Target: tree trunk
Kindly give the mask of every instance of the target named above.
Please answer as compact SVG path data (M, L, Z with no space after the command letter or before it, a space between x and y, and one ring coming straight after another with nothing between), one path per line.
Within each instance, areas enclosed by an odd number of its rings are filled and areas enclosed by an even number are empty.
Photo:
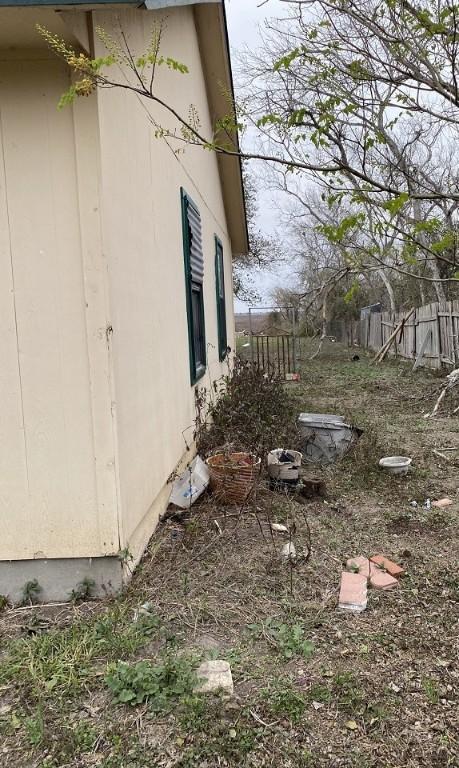
M438 266L438 263L435 259L430 262L431 266L432 275L436 282L433 283L434 288L439 302L446 302L446 297L443 284L440 280L440 274Z
M329 290L325 290L323 298L322 311L322 331L318 347L316 351L309 359L312 360L316 358L320 354L324 340L327 338L327 324L328 302L327 304Z
M390 304L390 308L391 312L396 313L396 308L395 297L392 285L384 270L378 270L378 274L384 284L388 294Z

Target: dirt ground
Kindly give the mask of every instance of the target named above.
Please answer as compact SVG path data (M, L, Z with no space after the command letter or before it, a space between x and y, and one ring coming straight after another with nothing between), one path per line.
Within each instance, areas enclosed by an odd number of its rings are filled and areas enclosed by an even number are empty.
M143 561L124 595L106 603L84 602L72 607L6 609L0 616L0 764L6 768L90 767L121 768L313 767L408 768L459 766L459 622L459 416L423 417L435 401L441 383L438 375L394 361L375 367L364 354L352 362L354 351L330 343L318 359L302 362L302 382L288 385L298 401L298 411L339 413L364 430L363 436L341 463L322 472L328 496L301 504L261 487L250 510L217 507L210 495L204 497L185 520L169 519L155 533ZM407 569L398 587L389 593L370 589L367 610L359 615L337 610L340 574L347 557L383 552ZM163 706L116 704L114 689L107 682L107 669L121 658L133 665L140 660L166 668ZM234 697L199 698L177 684L204 657L230 661L234 682ZM270 532L269 521L296 525L297 564L292 569L279 555L286 539ZM411 455L414 467L408 477L388 477L377 468L380 456ZM424 500L449 496L455 503L444 509L423 509ZM134 609L147 602L147 622L133 622ZM309 530L312 546L310 559L305 558Z

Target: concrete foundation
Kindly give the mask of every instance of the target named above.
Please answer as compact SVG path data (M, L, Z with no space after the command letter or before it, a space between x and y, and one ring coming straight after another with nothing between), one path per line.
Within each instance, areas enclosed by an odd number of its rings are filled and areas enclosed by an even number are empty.
M23 590L26 583L30 581L37 580L41 588L38 598L39 602L65 601L70 599L71 592L86 578L95 581L93 593L94 597L103 597L107 595L113 595L121 589L123 582L123 565L117 557L101 557L97 558L76 558L6 561L0 562L0 594L6 596L12 604L20 603L23 599Z

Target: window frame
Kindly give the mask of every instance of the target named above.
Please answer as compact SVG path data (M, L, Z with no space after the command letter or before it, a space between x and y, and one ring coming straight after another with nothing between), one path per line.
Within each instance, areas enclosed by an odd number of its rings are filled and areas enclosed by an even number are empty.
M214 235L215 247L215 278L216 294L217 316L218 349L219 355L219 361L223 362L227 356L228 350L227 320L225 282L224 255L223 244L216 234Z
M205 375L207 364L207 354L205 324L204 289L204 275L200 281L193 278L191 264L191 227L188 216L188 209L191 207L200 219L199 210L188 194L181 187L181 202L182 232L185 280L186 304L188 333L189 363L191 385L195 384ZM201 330L202 340L197 339L195 335L195 319L192 296L194 292L199 298L199 303L197 323ZM204 254L202 253L203 267L204 265ZM198 360L199 356L203 360Z

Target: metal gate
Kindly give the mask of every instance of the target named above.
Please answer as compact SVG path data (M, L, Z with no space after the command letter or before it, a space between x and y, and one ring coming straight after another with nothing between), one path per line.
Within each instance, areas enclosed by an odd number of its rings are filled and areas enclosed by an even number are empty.
M270 373L276 374L287 380L295 378L298 370L298 360L296 330L296 319L294 307L250 307L249 314L250 353L252 363L260 369ZM276 329L275 334L267 319L276 313L280 313L281 327ZM255 323L254 312L270 312L271 316L266 316L266 324Z

